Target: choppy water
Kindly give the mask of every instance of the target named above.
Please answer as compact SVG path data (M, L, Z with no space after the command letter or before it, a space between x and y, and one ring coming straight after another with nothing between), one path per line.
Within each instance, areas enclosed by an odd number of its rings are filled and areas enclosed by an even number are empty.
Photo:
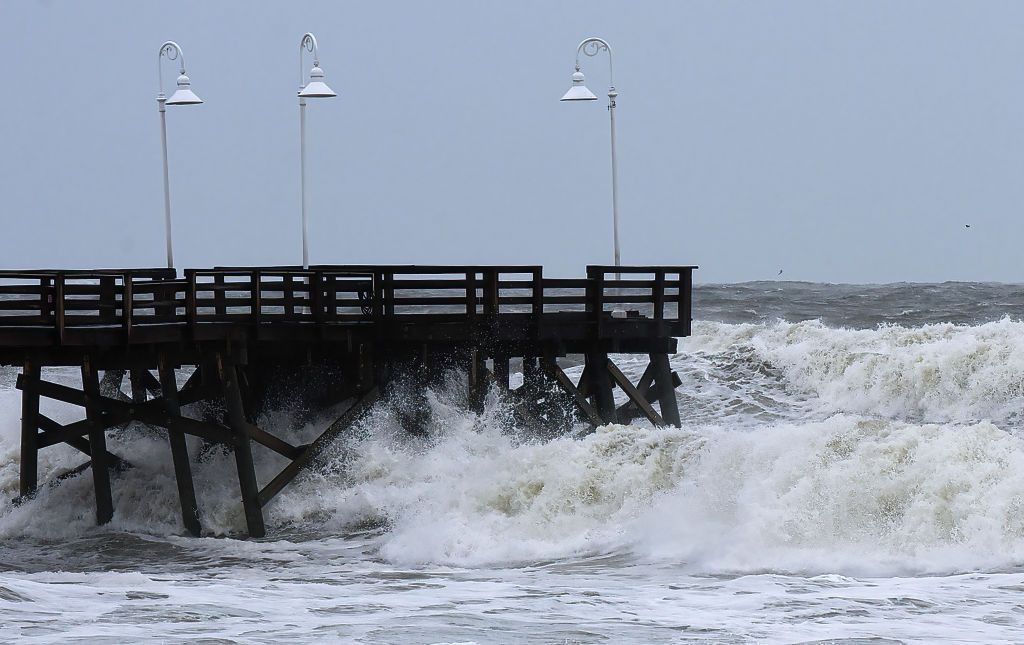
M317 472L287 489L266 508L271 538L257 542L231 539L244 528L231 457L219 454L194 464L206 538L182 538L165 440L135 430L111 441L113 449L137 465L114 481L116 515L111 526L96 529L89 473L44 490L32 502L16 507L5 501L17 495L18 397L7 374L0 397L0 639L42 642L198 641L219 642L501 643L800 642L835 639L850 642L1024 642L1024 308L1024 286L991 284L852 286L786 282L697 287L694 331L671 362L684 381L679 393L685 427L609 426L590 436L539 442L513 423L504 403L492 396L483 415L466 413L455 383L430 394L431 436L413 439L397 428L396 403L380 405L354 435L335 445ZM49 477L80 463L73 450L56 447L42 452L41 472ZM326 418L296 428L286 412L262 420L298 442L315 435ZM282 464L261 451L257 475L265 482ZM618 356L619 366L636 380L643 364ZM46 413L69 422L75 412L51 404Z

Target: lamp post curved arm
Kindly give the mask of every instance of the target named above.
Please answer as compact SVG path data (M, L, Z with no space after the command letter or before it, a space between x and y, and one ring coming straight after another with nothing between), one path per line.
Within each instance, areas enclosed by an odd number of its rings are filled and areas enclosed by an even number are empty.
M308 51L313 55L314 67L319 67L318 45L315 37L312 33L308 32L304 34L300 43L300 56L299 61L300 81L299 88L300 90L306 86L305 75L303 64L303 52Z
M578 72L580 69L580 54L582 53L590 57L596 57L602 50L608 52L610 78L609 83L610 87L614 88L614 75L612 50L609 44L603 39L596 37L591 37L582 41L579 45L577 50L575 68Z
M164 96L162 77L162 60L165 56L170 61L179 60L179 75L185 75L185 66L183 53L181 48L175 41L166 41L160 47L158 57L158 66L159 92L160 96Z

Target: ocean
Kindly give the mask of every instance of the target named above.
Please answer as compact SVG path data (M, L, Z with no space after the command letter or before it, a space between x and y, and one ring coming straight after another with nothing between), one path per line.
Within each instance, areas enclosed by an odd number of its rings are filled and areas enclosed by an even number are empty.
M457 375L428 393L429 434L411 437L399 428L402 392L383 402L325 454L315 471L294 483L266 507L269 538L246 541L233 458L216 450L193 463L205 537L184 537L165 437L141 426L112 433L109 446L136 466L113 479L114 522L97 529L89 472L43 487L34 499L17 507L20 393L13 388L15 370L0 371L0 641L35 643L229 643L328 642L355 643L846 643L1023 642L1024 634L1024 286L974 283L859 285L762 282L695 286L695 327L671 360L683 383L677 392L684 427L662 429L639 423L543 439L517 423L506 404L492 391L482 414L468 412ZM286 409L260 420L294 442L308 441L331 420ZM45 481L80 464L81 457L68 447L42 450L39 477ZM257 474L264 483L283 465L274 454L258 450ZM62 422L76 420L76 411L44 400L43 412ZM636 381L646 364L634 357L614 356L619 367ZM72 382L78 374L54 370L47 378Z

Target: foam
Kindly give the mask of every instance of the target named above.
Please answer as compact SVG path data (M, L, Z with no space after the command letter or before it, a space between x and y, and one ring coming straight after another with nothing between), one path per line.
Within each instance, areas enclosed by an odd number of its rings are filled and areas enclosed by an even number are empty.
M410 437L398 423L400 408L415 404L400 395L382 405L327 451L317 470L295 482L265 508L272 534L331 537L372 529L380 556L393 563L467 566L508 565L608 554L646 561L667 561L700 572L787 571L918 572L1010 567L1024 559L1024 445L1013 429L1022 324L1005 320L974 327L935 325L920 328L832 329L815 322L732 325L700 322L672 362L685 376L684 418L700 420L680 429L657 429L644 424L606 426L587 437L534 441L511 421L507 406L492 393L481 416L467 411L458 377L428 394L429 436ZM166 535L182 532L166 440L157 435L110 439L137 466L114 480L115 530ZM93 533L91 478L80 475L18 507L0 503L0 536L52 539ZM204 529L215 536L245 531L231 455L216 453L194 467ZM0 390L0 490L7 499L17 494L17 392ZM83 460L68 449L42 451L41 474L44 479ZM294 428L286 415L263 421L297 443L317 434L326 419ZM257 477L267 482L284 463L278 456L257 451ZM749 407L720 405L730 393L749 397ZM74 410L48 409L58 421L74 420ZM636 377L641 365L623 360L624 370Z

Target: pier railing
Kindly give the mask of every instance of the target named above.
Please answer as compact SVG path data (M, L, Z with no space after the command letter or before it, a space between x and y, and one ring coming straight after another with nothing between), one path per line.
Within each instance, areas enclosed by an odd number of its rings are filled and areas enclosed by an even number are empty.
M592 324L599 336L621 321L656 321L659 332L679 336L689 335L692 312L692 273L694 266L588 266L585 278L546 278L540 266L501 266L329 265L305 269L290 267L220 267L212 269L186 269L182 278L172 270L156 269L72 271L0 271L0 328L53 329L62 342L67 329L92 328L122 329L128 339L136 328L158 326L313 324L366 324L432 322L480 322L502 318L571 320Z

